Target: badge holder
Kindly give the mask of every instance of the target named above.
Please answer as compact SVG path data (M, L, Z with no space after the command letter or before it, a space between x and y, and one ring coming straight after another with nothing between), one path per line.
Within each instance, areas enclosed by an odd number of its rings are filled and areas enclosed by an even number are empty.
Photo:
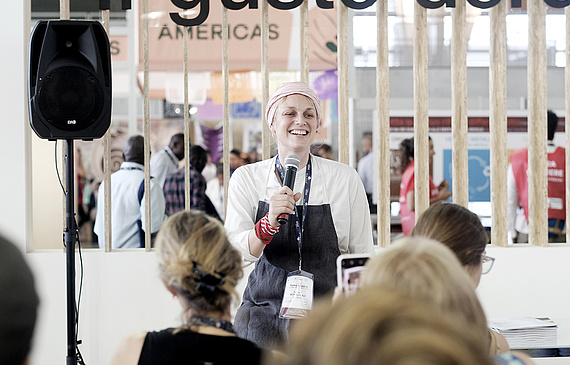
M297 319L305 317L312 308L313 298L313 287L314 285L313 274L302 270L296 270L288 274L284 292L282 305L279 313L280 318L284 318Z

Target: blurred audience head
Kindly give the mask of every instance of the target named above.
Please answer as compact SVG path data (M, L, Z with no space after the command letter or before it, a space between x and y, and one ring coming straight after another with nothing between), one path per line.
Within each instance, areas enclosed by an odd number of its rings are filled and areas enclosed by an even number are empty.
M218 314L225 314L229 312L232 299L237 296L235 287L242 276L241 255L229 242L222 224L217 220L200 211L192 210L176 213L167 219L157 235L156 242L160 276L164 283L183 300L195 315Z
M368 261L361 280L363 287L375 287L379 286L393 288L400 290L412 297L433 306L443 313L449 315L454 315L486 344L490 341L488 333L485 314L475 292L475 285L461 266L458 260L451 250L439 242L430 239L419 237L407 237L396 241L381 253Z
M442 243L451 249L471 277L474 283L478 286L482 272L482 261L488 241L486 231L477 215L460 205L450 203L448 204L440 204L432 206L423 212L411 233L415 237L424 237L432 239Z
M420 364L425 365L486 365L491 363L484 345L474 333L466 329L464 325L432 307L393 288L374 287L364 288L353 296L339 300L333 304L322 302L311 312L307 318L294 324L291 329L289 356L280 357L280 365L367 365L379 364L402 365Z
M30 351L33 334L36 321L39 299L35 288L34 277L21 252L11 242L0 236L0 293L0 348L0 365L20 365L25 364Z

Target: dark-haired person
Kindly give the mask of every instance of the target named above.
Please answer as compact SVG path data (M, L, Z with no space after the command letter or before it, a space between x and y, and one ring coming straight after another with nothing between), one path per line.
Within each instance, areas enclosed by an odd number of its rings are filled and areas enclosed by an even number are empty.
M144 138L140 135L130 137L125 143L123 150L124 161L121 165L120 169L111 175L111 212L112 248L138 248L145 244L141 242L140 229L145 230L145 200L148 196L144 190ZM150 182L151 214L151 233L157 233L165 219L165 201L161 186L152 178ZM99 187L97 201L97 213L94 227L94 231L97 235L100 249L105 247L105 213L104 180ZM139 199L139 192L142 186L142 200Z
M184 133L177 133L172 136L168 145L151 157L150 164L150 170L151 176L153 176L161 187L163 187L166 177L178 169L179 163L184 157Z
M22 254L17 247L5 238L0 236L0 293L0 349L0 365L23 365L28 364L28 357L31 347L33 334L36 322L39 299L35 288L34 277Z
M201 172L204 168L207 162L207 152L201 147L196 145L191 147L189 171L190 209L194 209L202 211L206 211L207 198L205 193L206 187L206 181ZM179 169L167 177L163 188L165 197L166 211L169 216L185 209L185 165Z
M220 222L202 212L196 211L183 211L169 217L157 236L156 241L159 275L169 293L178 299L183 311L184 322L177 328L169 328L154 332L139 332L126 337L120 342L110 363L114 365L197 364L260 364L261 349L251 342L237 337L233 328L230 311L232 299L237 297L235 287L242 275L241 254L231 246Z
M400 186L400 211L402 230L405 236L409 235L415 224L415 194L414 167L414 138L404 139L400 144L402 178ZM437 187L434 183L430 175L429 181L430 191L430 205L437 204L447 199L452 195L449 191L449 185L444 179ZM429 137L429 158L430 170L433 163L433 156L435 153L433 145L433 141Z
M548 161L548 242L565 242L564 230L566 217L565 163L565 148L557 147L553 142L558 123L558 117L551 111L547 112L548 133L547 155ZM511 240L515 243L528 242L528 178L527 174L528 166L528 147L511 152L507 176L508 194L508 227Z

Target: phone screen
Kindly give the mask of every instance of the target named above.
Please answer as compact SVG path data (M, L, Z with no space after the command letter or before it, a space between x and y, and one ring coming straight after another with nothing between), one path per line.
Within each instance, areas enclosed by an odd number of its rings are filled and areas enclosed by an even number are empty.
M349 296L355 293L360 286L360 278L363 271L364 270L364 266L368 259L368 257L342 257L341 255L339 262L340 283L338 284L342 286L345 295Z

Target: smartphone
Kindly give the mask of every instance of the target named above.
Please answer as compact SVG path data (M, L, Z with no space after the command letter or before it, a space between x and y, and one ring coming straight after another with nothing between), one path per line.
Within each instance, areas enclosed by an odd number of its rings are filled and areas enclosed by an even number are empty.
M337 259L337 285L342 288L346 296L349 296L355 293L360 286L360 276L364 269L364 265L371 256L367 254L345 254L339 256Z

